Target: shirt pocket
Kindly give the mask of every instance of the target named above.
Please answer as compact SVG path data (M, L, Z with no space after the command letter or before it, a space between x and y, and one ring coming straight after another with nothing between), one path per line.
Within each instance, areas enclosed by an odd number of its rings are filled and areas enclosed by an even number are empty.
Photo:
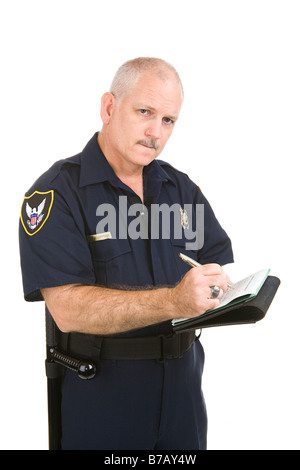
M92 259L106 262L111 260L126 253L131 252L131 248L129 243L127 239L105 239L107 240L94 241L89 243L90 250L92 255Z
M108 286L116 286L125 284L126 278L126 269L128 269L128 256L130 257L132 251L128 239L105 239L103 240L89 242L89 246L92 258L95 275L97 284Z

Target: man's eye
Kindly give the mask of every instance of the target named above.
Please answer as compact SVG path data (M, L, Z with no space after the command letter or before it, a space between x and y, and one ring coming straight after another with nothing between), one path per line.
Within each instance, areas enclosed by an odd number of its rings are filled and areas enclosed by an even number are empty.
M174 122L172 119L168 118L164 118L164 122L167 124L173 124Z
M146 115L148 114L148 111L145 109L141 109L139 110L141 114Z

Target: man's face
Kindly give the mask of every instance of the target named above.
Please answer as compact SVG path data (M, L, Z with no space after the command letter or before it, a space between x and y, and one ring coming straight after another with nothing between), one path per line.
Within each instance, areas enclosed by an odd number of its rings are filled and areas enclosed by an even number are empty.
M178 118L182 103L182 94L181 87L172 76L167 80L160 79L156 75L143 74L130 94L125 97L120 103L114 103L113 109L108 126L109 143L115 163L124 164L129 164L132 166L146 166L158 156L162 151L173 130L175 123Z

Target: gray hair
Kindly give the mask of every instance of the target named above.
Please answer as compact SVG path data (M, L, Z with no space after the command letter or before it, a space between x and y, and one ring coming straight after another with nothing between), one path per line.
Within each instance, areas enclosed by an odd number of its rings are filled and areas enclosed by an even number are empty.
M172 65L162 59L149 57L140 57L126 62L118 69L113 80L110 89L110 91L115 97L118 103L119 102L132 91L138 80L143 73L155 72L162 80L166 80L172 74L180 87L183 95L183 86L178 73Z

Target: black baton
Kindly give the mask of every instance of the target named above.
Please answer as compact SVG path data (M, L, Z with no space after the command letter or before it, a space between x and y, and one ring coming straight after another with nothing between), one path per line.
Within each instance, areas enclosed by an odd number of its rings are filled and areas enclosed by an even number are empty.
M66 368L70 369L76 372L81 379L92 379L96 373L96 368L93 363L74 358L61 351L58 349L60 333L46 305L46 338L47 350L46 369L47 383L48 405L48 424L49 450L61 450L61 381Z

